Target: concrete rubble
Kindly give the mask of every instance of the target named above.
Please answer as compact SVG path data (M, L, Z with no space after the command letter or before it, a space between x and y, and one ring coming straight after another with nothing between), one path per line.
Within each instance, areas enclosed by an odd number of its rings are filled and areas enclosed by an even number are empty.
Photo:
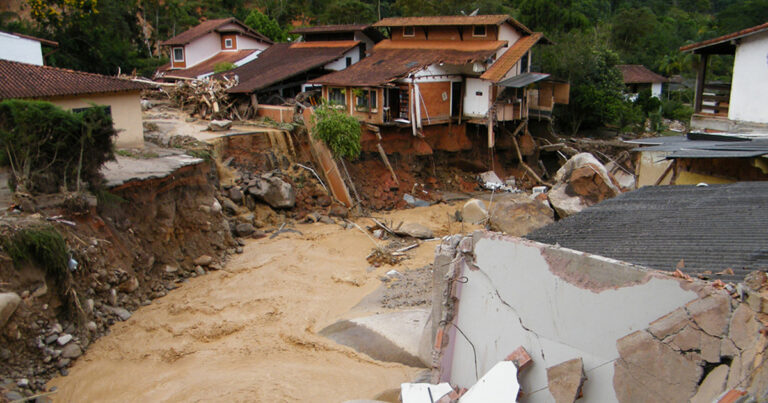
M768 341L767 279L764 272L756 272L735 289L720 282L693 280L607 258L485 231L478 231L470 236L446 236L436 252L431 329L433 344L431 382L453 385L459 402L481 401L515 401L510 388L501 400L497 391L476 401L474 395L488 388L520 387L520 401L531 402L681 401L712 402L729 395L760 402L768 398L768 371L764 365ZM498 367L509 369L503 379L493 380Z

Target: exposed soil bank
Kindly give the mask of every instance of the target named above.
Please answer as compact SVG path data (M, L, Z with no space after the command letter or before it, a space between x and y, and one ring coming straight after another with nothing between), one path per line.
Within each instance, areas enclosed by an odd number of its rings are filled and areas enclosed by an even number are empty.
M272 402L293 401L336 402L352 399L373 398L414 378L421 369L380 362L317 335L318 330L350 314L350 309L381 284L380 277L393 268L402 272L428 265L433 259L435 242L427 242L408 252L410 258L395 266L383 266L370 271L366 258L374 245L370 238L357 229L344 229L338 225L316 223L295 226L302 234L282 233L275 237L247 241L243 254L234 256L223 269L203 277L191 278L180 288L136 311L131 318L112 327L111 334L98 340L72 368L69 376L53 379L48 386L58 386L55 401L259 401ZM461 206L440 205L394 212L383 217L390 222L417 221L430 227L438 236L459 230L451 220L452 213ZM369 224L369 219L362 218L357 221L362 226Z

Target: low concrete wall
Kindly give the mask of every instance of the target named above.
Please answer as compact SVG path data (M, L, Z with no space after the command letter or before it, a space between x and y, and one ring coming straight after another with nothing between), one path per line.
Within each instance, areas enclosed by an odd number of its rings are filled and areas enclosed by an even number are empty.
M258 105L257 116L269 118L279 123L289 123L293 121L295 112L295 107L286 106Z
M115 129L119 131L115 144L119 148L142 148L144 144L143 132L142 115L140 100L140 95L137 90L136 92L128 92L108 94L99 94L52 98L46 100L64 109L86 108L94 105L106 106L110 107Z
M472 237L455 236L446 239L439 248L435 263L435 292L432 317L436 343L433 380L468 388L494 366L522 345L532 359L532 364L518 374L525 402L546 402L555 401L549 389L547 369L569 360L582 358L586 375L581 402L635 401L642 396L672 401L686 401L699 391L699 383L712 364L727 363L736 353L719 348L747 332L748 343L758 352L766 342L753 326L757 313L745 312L747 327L726 327L732 314L731 295L704 282L682 279L615 260L558 247L478 230ZM733 380L743 379L743 364L731 368ZM724 380L717 393L725 388Z

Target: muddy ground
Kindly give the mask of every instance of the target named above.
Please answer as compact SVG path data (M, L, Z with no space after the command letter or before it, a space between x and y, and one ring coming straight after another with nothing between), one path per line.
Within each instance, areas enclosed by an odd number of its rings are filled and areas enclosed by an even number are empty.
M161 401L298 401L331 402L387 396L387 392L416 377L421 369L377 361L317 335L318 331L337 320L371 313L350 309L379 288L378 306L368 305L370 311L386 311L392 308L424 305L428 299L431 275L429 266L433 259L436 241L422 242L420 246L407 252L408 258L394 266L372 267L365 259L375 245L368 235L357 229L334 224L313 223L294 226L301 234L286 231L273 238L246 241L243 253L230 260L223 269L203 277L189 279L178 289L135 312L131 319L113 326L110 334L97 341L71 369L69 376L54 379L48 385L59 388L54 401ZM460 226L451 219L459 205L440 204L431 207L403 210L380 216L383 220L420 222L441 235L458 232ZM403 278L381 280L392 269L404 274ZM364 228L372 223L369 219L361 218L355 221Z

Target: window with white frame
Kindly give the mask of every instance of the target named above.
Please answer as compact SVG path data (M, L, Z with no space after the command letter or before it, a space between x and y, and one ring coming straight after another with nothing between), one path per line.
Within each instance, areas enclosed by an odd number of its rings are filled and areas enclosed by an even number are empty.
M328 95L328 100L331 105L339 105L343 106L346 105L346 101L345 90L341 88L330 88Z
M184 60L184 52L182 47L175 47L177 48L173 48L173 61L178 62L183 62Z
M233 39L231 38L226 38L224 42L225 46L226 49L230 49L233 48Z

